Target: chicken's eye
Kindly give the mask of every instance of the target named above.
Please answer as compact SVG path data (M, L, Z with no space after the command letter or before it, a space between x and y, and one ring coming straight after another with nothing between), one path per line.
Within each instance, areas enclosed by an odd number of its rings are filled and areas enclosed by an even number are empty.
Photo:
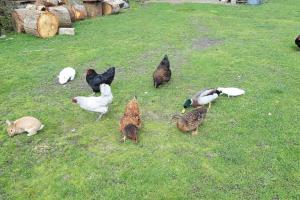
M13 131L11 128L10 132L12 133Z

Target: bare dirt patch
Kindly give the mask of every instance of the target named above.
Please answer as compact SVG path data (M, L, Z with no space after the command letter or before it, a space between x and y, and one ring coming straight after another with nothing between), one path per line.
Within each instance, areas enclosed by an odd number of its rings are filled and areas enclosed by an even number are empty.
M217 39L213 39L205 37L203 38L194 39L192 42L192 49L197 50L204 50L212 46L219 45L217 44L221 44L224 42L221 40Z
M146 120L161 121L170 121L170 115L167 113L162 113L159 111L147 110L149 111L147 111L142 115L144 115L143 117L144 119L142 120Z
M48 151L52 149L50 145L46 143L40 143L42 144L37 144L33 149L35 153L40 154L44 154L48 152Z

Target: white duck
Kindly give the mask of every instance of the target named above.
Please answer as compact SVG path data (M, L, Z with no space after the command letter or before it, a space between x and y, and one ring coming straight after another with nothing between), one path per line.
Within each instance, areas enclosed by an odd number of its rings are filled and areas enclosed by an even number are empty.
M60 72L58 76L58 80L60 84L65 84L69 81L74 80L76 72L73 68L69 67L65 68Z
M241 89L232 87L228 87L226 88L222 87L218 87L217 90L221 91L222 94L226 94L229 98L230 96L233 97L243 95L245 94L245 91Z
M74 97L71 102L79 104L80 107L85 110L99 113L100 114L98 118L96 119L99 120L102 116L102 115L108 112L108 105L112 103L113 97L110 86L106 84L101 84L100 86L101 96L97 97L84 97L82 96Z

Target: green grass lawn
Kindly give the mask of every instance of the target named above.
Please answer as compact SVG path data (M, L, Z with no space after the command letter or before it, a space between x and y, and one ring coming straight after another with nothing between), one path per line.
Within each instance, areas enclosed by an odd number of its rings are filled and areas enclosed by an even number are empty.
M0 40L0 119L2 128L0 134L0 199L130 199L300 199L300 138L299 134L300 108L300 51L295 48L294 39L300 32L299 10L293 0L270 0L262 6L234 6L199 4L149 4L142 6L134 5L132 9L122 14L81 21L75 24L76 37L58 36L44 40L28 35L9 35L10 40ZM220 97L213 105L197 136L181 133L171 121L171 116L181 111L184 100L203 87L234 86L247 90L245 96L234 98ZM109 113L96 123L96 114L82 110L79 106L71 103L71 97L88 95L92 92L85 81L84 70L91 66L102 72L110 66L116 66L117 72L112 87L114 98ZM135 94L138 98L142 113L143 124L138 145L128 141L121 145L118 125L126 104ZM45 129L32 138L24 134L11 138L7 137L5 119L14 120L25 115L37 116L45 125ZM173 72L171 82L158 90L152 87L152 73L164 55L168 54ZM76 79L65 86L58 85L56 77L60 70L69 65L77 70Z

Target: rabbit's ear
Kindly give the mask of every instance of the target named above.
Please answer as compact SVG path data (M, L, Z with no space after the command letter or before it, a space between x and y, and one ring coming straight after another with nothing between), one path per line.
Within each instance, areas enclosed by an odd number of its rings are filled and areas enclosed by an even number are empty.
M6 123L9 127L11 124L12 123L8 120L6 120Z

